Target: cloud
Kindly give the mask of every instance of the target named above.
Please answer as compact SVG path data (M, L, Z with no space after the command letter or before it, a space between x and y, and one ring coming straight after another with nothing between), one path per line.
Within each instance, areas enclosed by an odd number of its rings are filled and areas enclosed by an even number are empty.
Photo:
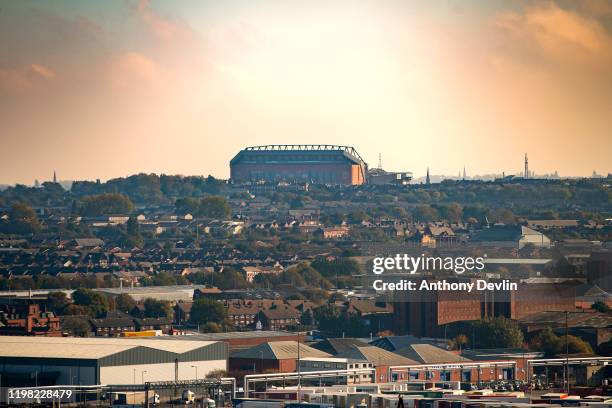
M522 49L531 51L529 57L539 59L543 57L568 62L583 62L585 58L600 58L609 59L612 52L612 39L606 29L599 21L584 14L561 8L555 3L551 2L545 4L528 7L522 12L505 12L498 15L495 20L495 24L500 33L506 36L507 43L504 45L513 45Z
M578 6L587 14L600 17L608 17L612 16L612 2L609 0L582 0L578 2Z
M27 66L18 67L0 68L0 87L10 91L22 91L29 90L42 83L56 79L56 74L49 68L40 64L33 63Z
M140 0L135 9L135 14L145 23L158 39L166 43L187 42L191 42L197 37L195 32L188 25L162 17L153 10L150 3L150 0Z
M54 79L55 78L55 74L53 71L46 67L42 65L38 64L32 64L30 67L31 71L36 74L48 80Z
M137 52L128 52L115 56L111 61L111 80L113 84L123 87L134 85L140 85L144 83L149 85L159 83L163 75L164 71L162 67L156 62L142 54Z

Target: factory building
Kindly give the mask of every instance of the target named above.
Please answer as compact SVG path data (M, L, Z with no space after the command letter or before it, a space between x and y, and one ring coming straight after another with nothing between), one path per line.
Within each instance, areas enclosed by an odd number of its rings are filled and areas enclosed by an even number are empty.
M142 338L127 339L109 338L65 338L6 336L0 336L0 373L3 386L91 385L138 384L149 381L191 380L204 377L213 370L227 370L228 347L225 342L170 340L158 340Z
M230 162L231 180L236 183L255 182L308 182L320 184L353 185L363 185L366 181L367 165L354 148L349 146L325 145L268 145L248 147L238 153Z

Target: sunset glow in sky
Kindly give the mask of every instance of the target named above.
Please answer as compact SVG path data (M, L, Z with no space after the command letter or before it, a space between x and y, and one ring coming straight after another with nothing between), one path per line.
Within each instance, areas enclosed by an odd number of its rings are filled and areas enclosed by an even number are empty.
M231 0L223 1L182 0L162 1L0 0L0 183L44 181L56 170L61 180L105 179L142 172L229 177L229 161L241 147L260 144L317 143L353 145L371 165L376 165L380 152L387 170L408 170L421 177L429 165L433 174L455 175L465 166L469 175L521 171L524 152L530 155L530 168L539 174L557 171L562 175L586 175L612 172L612 1L442 1L364 0L286 1Z

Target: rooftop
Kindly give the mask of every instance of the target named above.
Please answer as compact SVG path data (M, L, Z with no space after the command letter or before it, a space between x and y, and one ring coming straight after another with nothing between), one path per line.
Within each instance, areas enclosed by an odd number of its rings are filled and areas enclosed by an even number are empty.
M191 351L215 343L202 341L164 341L141 338L108 338L46 337L12 336L0 336L0 357L21 357L89 359L98 359L106 356L141 347L179 354Z
M274 342L268 342L243 350L235 352L230 356L233 358L258 359L274 360L291 359L297 359L298 355L298 343L295 341L276 341ZM333 357L329 354L304 344L299 344L299 352L301 358L314 357Z

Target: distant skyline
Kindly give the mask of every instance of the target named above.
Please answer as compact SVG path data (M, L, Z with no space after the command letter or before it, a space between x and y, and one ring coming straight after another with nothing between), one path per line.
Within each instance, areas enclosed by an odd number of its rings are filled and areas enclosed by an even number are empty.
M188 0L160 1L0 0L0 138L1 144L0 185L51 180L55 170L59 180L103 180L140 173L229 176L229 160L244 146L266 144L351 144L373 168L381 154L384 169L412 171L417 179L430 167L432 174L458 175L466 166L467 174L522 174L524 153L529 153L529 168L537 174L560 172L560 176L591 176L593 171L605 175L612 171L612 2L607 0L557 1L446 0L432 1L370 0L310 2L239 0L219 2Z

